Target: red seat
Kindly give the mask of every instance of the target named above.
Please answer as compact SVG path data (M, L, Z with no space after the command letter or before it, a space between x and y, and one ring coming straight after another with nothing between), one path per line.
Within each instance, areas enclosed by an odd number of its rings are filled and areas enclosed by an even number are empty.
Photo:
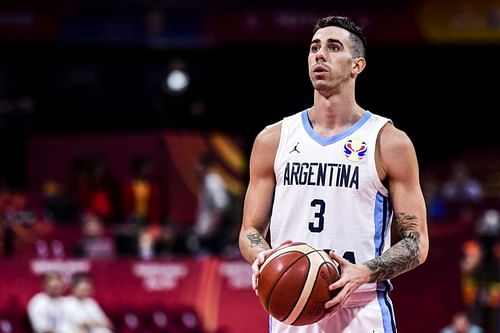
M14 331L14 324L11 319L7 318L0 318L0 333L13 333Z
M186 307L179 310L179 327L182 333L204 333L203 323L202 323L201 319L198 314L194 309L190 307Z
M121 312L118 317L117 329L117 333L151 333L145 326L144 320L139 312L132 310Z

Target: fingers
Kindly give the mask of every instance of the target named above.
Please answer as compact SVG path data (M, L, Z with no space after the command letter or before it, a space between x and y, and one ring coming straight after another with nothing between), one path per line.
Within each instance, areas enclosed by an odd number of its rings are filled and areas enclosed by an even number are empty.
M332 302L334 301L330 301L326 303L325 304L325 308L329 316L330 316L336 313L342 306L342 304L338 302L334 303Z
M334 315L336 311L337 310L332 307L328 307L330 308L325 308L325 311L326 317L330 317Z
M256 274L260 274L260 267L264 262L267 257L265 253L266 251L262 252L256 257L256 258L253 264L252 265L252 269L255 275Z
M254 272L252 275L252 288L257 295L258 278L258 277Z
M329 290L332 291L339 290L343 288L347 284L348 280L349 279L344 278L341 276L338 280L329 285Z
M340 279L329 285L329 290L333 291L344 287L346 283L346 281L342 279Z
M258 278L254 273L252 276L252 287L256 295L258 296Z
M259 254L255 260L252 265L252 273L253 271L252 278L252 287L257 295L258 295L258 291L257 286L258 288L258 281L260 274L260 267L264 262L266 258L266 252L268 251L264 251Z
M331 258L342 266L349 264L350 264L350 262L344 258L338 255L334 251L330 251L329 254L330 258Z
M330 315L334 313L340 309L343 305L347 296L348 291L345 287L348 281L347 279L341 276L338 280L333 283L329 285L329 290L333 291L337 290L338 292L332 299L325 303L325 307L328 311ZM335 261L339 264L341 268L351 264L351 263L344 258L338 255L334 251L330 251L329 254L330 258Z
M273 253L279 249L292 243L294 241L290 240L285 240L287 241L282 242L278 247L264 251L260 252L257 256L252 265L252 286L257 296L258 294L258 281L260 274L260 268L261 266L265 261L269 255Z
M258 256L252 265L252 273L253 271L252 278L252 287L256 294L257 294L258 279L260 274L260 265L262 264L260 255Z
M333 313L335 312L343 306L347 297L348 291L345 289L340 289L338 294L330 300L329 301L325 303L325 309L328 309L329 312Z

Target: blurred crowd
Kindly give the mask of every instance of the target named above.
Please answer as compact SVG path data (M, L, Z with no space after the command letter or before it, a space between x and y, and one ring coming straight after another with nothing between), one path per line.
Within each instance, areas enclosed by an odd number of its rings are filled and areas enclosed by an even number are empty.
M239 225L241 199L229 191L224 180L214 168L214 159L209 153L200 155L192 171L196 174L198 189L194 218L188 225L182 225L169 218L166 208L166 195L164 177L159 176L154 164L148 156L138 156L130 161L129 176L125 182L120 183L102 159L92 158L83 158L73 161L67 182L63 183L48 178L43 184L41 209L37 211L30 203L28 191L13 191L5 183L0 183L0 250L5 258L22 255L41 258L85 257L96 258L130 257L148 259L176 256L210 254L232 256L238 255L236 242ZM61 230L69 230L65 235Z
M151 259L211 255L238 257L237 239L241 218L242 200L229 191L227 184L214 166L216 161L211 154L199 156L192 170L197 182L196 203L194 218L189 225L178 224L170 218L165 204L167 197L164 181L149 156L138 156L130 161L128 168L129 177L123 182L118 181L102 159L84 158L73 161L67 182L63 183L48 178L42 185L42 210L32 208L28 192L11 190L5 181L0 183L0 254L6 258L24 256L39 258L80 258L105 259L125 257L147 260ZM481 168L465 159L458 158L437 168L424 168L421 179L427 206L429 228L471 225L473 231L463 243L460 263L462 308L450 320L449 325L443 328L442 333L477 332L500 332L500 188L493 172L480 172ZM81 289L90 303L93 280L89 277L76 275L72 280L67 294L62 298L66 307L81 305L77 294ZM46 295L52 288L60 293L57 273L43 277L45 294L36 294L27 309L32 325L37 325L35 298L44 303L47 310L54 299ZM109 320L96 303L92 307L99 318L99 328L91 329L88 323L81 324L90 332L111 332L118 319ZM69 325L69 315L61 325ZM54 311L62 315L67 310ZM123 320L133 324L134 319Z
M486 192L484 183L479 179L477 175L473 174L465 161L459 161L449 164L444 175L438 174L428 171L423 174L422 185L427 207L427 212L430 223L441 223L472 218L475 213L482 209L485 205L489 205L491 199L500 199L500 192L497 194L490 194Z
M490 208L483 211L474 222L474 232L469 239L464 242L462 248L462 255L460 264L461 280L461 289L464 306L464 311L471 323L484 328L486 332L500 332L500 208Z
M459 256L460 290L462 303L460 309L450 318L449 325L443 328L439 333L493 333L500 332L500 193L498 167L498 163L478 162L482 160L471 154L469 159L458 159L448 164L443 172L435 172L431 170L423 173L422 185L427 206L428 219L431 228L445 227L450 236L466 234L465 239L460 239L457 243L461 244ZM456 233L452 230L463 230Z
M206 333L202 321L197 312L191 307L178 306L174 309L164 306L155 309L145 315L135 310L124 311L119 313L108 314L100 304L98 299L94 297L95 285L94 279L89 272L77 271L70 276L70 280L66 281L60 271L49 271L41 275L41 285L39 291L32 295L26 306L24 320L20 320L16 323L12 322L11 326L5 326L8 322L4 319L0 328L1 333L14 333L19 331L37 333L164 333L168 332L175 333ZM223 329L213 333L224 333Z
M30 201L29 191L13 191L0 177L0 253L5 257L24 255L43 258L77 257L108 258L123 256L147 259L177 256L211 254L233 256L238 256L237 240L241 218L242 198L232 193L215 167L214 155L204 154L198 157L196 165L192 166L197 185L195 215L189 224L180 224L170 218L167 208L168 195L175 197L176 193L167 193L164 175L160 175L152 159L145 155L135 157L129 161L127 180L118 180L103 159L92 157L75 159L72 163L65 182L46 178L41 189L41 208L36 209ZM428 220L431 225L454 223L474 220L486 208L495 208L500 201L500 189L491 188L492 181L472 168L468 160L456 159L456 161L441 165L439 170L431 167L423 170L421 181L427 205ZM63 230L70 230L65 234L55 237Z
M46 273L43 277L42 287L39 292L32 296L27 306L29 324L35 333L51 332L56 333L109 333L113 332L113 324L99 304L93 297L94 286L92 277L88 273L80 272L74 273L71 278L69 293L65 293L65 285L61 274L57 272L54 271Z

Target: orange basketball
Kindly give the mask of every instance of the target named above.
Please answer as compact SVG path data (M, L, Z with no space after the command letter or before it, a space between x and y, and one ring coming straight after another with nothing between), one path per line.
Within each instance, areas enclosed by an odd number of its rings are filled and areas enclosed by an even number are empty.
M328 289L329 285L339 279L340 275L338 263L332 260L328 254L324 251L302 242L294 242L278 250L266 259L260 269L260 275L257 288L260 302L267 312L276 319L287 324L296 326L310 324L320 320L327 314L323 305L337 293Z

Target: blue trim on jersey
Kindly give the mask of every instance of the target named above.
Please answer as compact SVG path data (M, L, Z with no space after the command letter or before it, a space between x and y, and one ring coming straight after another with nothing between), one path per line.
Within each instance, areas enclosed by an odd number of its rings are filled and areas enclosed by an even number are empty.
M378 291L392 291L394 288L390 280L383 280L385 281L377 282L376 289Z
M374 247L375 251L374 256L377 257L381 255L383 251L385 243L385 239L386 233L390 231L389 223L392 216L392 207L391 202L388 197L385 196L378 192L375 199L374 220ZM393 284L388 280L380 282L377 283L377 291L389 291L393 290Z
M272 318L273 317L269 316L269 333L272 333Z
M387 292L383 292L377 291L377 299L381 310L384 333L395 333L397 332L392 302L389 297Z
M374 220L374 224L375 229L374 236L374 245L375 251L374 256L376 257L381 256L384 245L384 238L387 226L387 207L386 200L388 199L379 192L375 196Z
M311 138L323 146L325 146L336 142L348 136L354 132L358 129L364 124L368 121L372 114L367 110L362 116L352 127L348 129L343 132L328 138L322 137L315 132L310 123L308 115L307 109L302 112L301 116L303 125L305 130Z

